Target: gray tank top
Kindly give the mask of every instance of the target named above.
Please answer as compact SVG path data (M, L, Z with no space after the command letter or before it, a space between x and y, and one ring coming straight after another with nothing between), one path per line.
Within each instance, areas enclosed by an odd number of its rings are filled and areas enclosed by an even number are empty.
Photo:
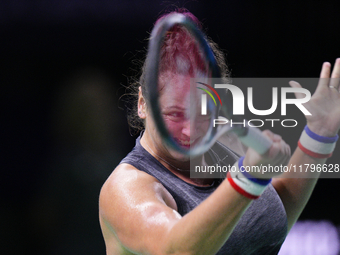
M284 207L278 195L272 185L269 185L259 199L253 201L236 226L233 232L227 241L217 254L248 255L273 255L278 253L287 233L287 219ZM133 149L121 162L129 164L142 171L154 177L166 188L176 201L179 213L183 216L192 210L211 194L223 180L218 180L208 187L199 187L188 183L179 178L171 172L141 146L139 137L136 141L136 145ZM225 146L217 142L205 155L206 159L210 160L221 165L233 165L238 158L238 156Z

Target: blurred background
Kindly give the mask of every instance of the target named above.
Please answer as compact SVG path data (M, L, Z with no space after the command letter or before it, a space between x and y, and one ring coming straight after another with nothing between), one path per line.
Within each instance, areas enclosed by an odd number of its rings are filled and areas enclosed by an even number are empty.
M106 254L98 220L98 198L101 186L115 167L134 145L136 136L131 135L127 125L125 103L119 99L124 93L130 77L136 76L147 45L147 37L157 17L166 10L176 7L185 7L195 14L204 24L207 34L225 50L232 77L318 77L323 61L333 62L340 54L340 39L339 4L335 1L324 0L300 1L225 1L211 0L190 1L114 0L88 1L65 0L53 1L1 0L0 5L0 54L1 58L0 78L3 116L2 120L0 198L0 245L2 254ZM321 221L336 226L340 225L338 203L339 179L320 179L311 199L302 215L300 220ZM280 128L275 129L294 149L304 124L303 120L295 130L283 132ZM329 163L339 163L340 151L338 147ZM271 90L259 94L258 109L264 97L271 96ZM313 92L316 84L306 88Z

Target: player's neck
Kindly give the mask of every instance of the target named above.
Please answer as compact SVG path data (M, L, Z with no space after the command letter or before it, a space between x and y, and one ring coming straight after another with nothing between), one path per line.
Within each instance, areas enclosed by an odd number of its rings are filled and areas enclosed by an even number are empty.
M161 154L155 145L148 132L145 132L142 137L140 141L142 147L146 150L164 166L171 172L178 177L188 183L199 186L210 186L215 180L208 178L201 177L203 178L190 178L190 165L201 165L205 163L202 156L192 159L188 158L186 161L172 159L168 156Z

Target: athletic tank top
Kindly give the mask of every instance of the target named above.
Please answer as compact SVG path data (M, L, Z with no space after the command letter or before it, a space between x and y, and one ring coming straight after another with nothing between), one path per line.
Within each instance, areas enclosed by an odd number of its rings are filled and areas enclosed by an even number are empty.
M278 253L287 233L287 219L284 207L278 195L272 185L269 185L260 198L253 201L239 221L234 230L226 242L217 254L240 255L273 255ZM176 201L179 213L183 216L192 210L197 206L213 192L223 180L218 180L208 187L201 187L190 184L179 178L166 168L155 158L140 145L140 137L138 137L134 149L120 162L129 164L142 171L154 177L166 188ZM216 143L205 155L206 160L208 159L220 165L233 165L238 158L238 156L225 146L220 143Z

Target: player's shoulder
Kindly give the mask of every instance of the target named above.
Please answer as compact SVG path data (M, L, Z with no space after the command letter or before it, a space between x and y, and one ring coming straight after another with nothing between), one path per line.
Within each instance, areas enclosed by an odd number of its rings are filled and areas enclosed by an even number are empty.
M153 177L143 172L128 164L120 164L114 170L103 185L99 197L99 219L108 254L134 254L124 247L128 247L131 242L127 233L132 232L136 232L134 228L136 221L139 222L138 208L146 202L149 198L142 195L146 192L151 193L149 187L156 184L157 180Z
M129 164L124 163L119 165L118 165L108 178L104 184L101 190L100 195L100 206L105 208L108 203L111 206L116 204L117 206L128 202L126 198L134 198L147 199L148 196L156 196L158 197L171 207L176 208L175 202L170 194L160 182L154 177L140 170Z
M147 225L154 219L158 219L159 215L166 217L169 221L176 220L180 217L178 213L174 213L177 209L176 203L172 196L156 178L128 164L120 164L112 173L104 184L100 193L99 202L99 215L100 223L107 249L112 254L132 254L127 250L139 250L143 245L145 234L143 230L147 229Z
M119 187L126 187L126 185L130 185L131 184L135 185L139 183L154 182L158 182L157 179L150 175L144 172L129 164L123 163L117 166L108 178L104 184L103 187L107 186L112 188Z
M118 165L111 174L103 185L101 191L100 196L102 197L106 195L117 195L117 193L121 193L125 190L134 190L143 185L158 181L154 177L144 172L139 170L132 165L123 163Z

